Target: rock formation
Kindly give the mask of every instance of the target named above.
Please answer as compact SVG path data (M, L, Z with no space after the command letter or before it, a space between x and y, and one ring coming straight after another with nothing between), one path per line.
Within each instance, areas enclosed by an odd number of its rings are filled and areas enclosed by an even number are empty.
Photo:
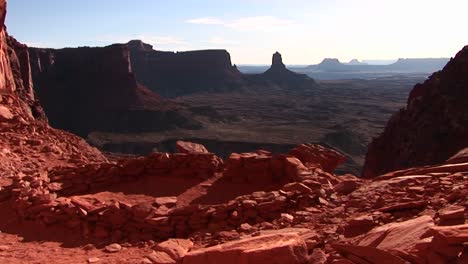
M238 90L244 86L244 82L242 74L232 65L229 53L225 50L205 50L181 52L166 52L154 50L152 46L139 40L134 40L127 43L131 56L131 63L137 79L139 81L153 91L165 97L172 97L199 92L218 92Z
M464 111L468 96L468 46L462 49L441 71L435 73L422 84L417 84L410 93L406 107L393 115L382 134L373 140L369 147L363 171L363 177L374 177L387 172L417 166L437 164L443 162L462 149L468 146L468 112Z
M103 48L68 48L59 50L30 48L31 63L35 89L52 126L70 131L85 137L90 131L140 132L171 129L177 127L196 128L199 124L192 120L188 114L174 103L162 99L142 85L136 81L130 62L130 53L125 45L113 45Z
M312 91L319 86L313 79L304 74L299 74L289 70L286 67L282 60L282 55L277 51L272 58L272 64L270 68L262 74L248 75L246 76L249 81L249 86L269 90L278 89L289 92L302 91Z
M9 36L3 23L6 15L6 1L2 0L0 4L0 133L0 166L2 170L0 174L0 183L9 182L8 177L34 171L38 173L49 167L64 164L74 164L106 161L105 157L97 150L89 146L82 140L72 135L62 131L53 129L49 127L42 108L36 99L33 88L28 50L26 46L16 41L13 37ZM42 158L48 156L47 161Z
M278 52L277 52L273 54L272 61L271 70L278 70L285 69L286 67L282 60L282 57L280 53Z

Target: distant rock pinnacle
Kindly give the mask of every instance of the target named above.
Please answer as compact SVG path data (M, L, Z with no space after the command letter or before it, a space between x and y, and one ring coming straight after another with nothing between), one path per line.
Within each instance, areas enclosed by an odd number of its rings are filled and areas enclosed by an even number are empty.
M282 60L282 57L280 53L278 52L277 52L273 54L272 63L272 68L276 68L280 69L282 68L286 68Z

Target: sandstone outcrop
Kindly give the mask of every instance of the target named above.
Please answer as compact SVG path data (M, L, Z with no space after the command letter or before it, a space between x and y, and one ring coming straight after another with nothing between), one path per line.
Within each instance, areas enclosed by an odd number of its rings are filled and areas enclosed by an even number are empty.
M254 87L258 89L278 89L283 90L288 92L303 91L312 91L319 86L313 79L304 74L299 74L292 71L286 68L285 64L283 63L281 54L277 52L273 54L271 67L265 72L261 74L250 75L246 76L249 81L249 86Z
M31 65L35 89L52 126L85 136L92 131L140 132L164 130L180 127L187 128L195 128L199 126L184 109L172 102L164 100L137 82L131 67L129 49L124 45L113 45L102 48L68 48L59 50L30 48Z
M383 133L370 144L362 174L366 177L374 177L392 171L411 167L436 164L441 164L462 149L468 146L468 114L463 110L468 97L466 90L468 86L468 47L464 47L441 71L435 73L422 84L417 84L410 93L406 108L394 114L388 123Z
M199 92L223 92L237 90L241 89L244 85L243 76L231 62L230 54L225 50L207 50L180 52L166 52L154 50L152 46L139 40L134 40L127 43L131 56L131 63L137 79L148 88L164 97L172 97Z

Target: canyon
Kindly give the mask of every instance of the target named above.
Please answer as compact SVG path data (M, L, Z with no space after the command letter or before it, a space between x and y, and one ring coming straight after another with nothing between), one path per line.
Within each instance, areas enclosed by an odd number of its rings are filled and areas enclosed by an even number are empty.
M189 95L164 100L139 82L128 59L128 46L116 45L107 47L55 50L27 48L8 35L4 23L7 10L6 0L0 0L0 213L0 263L129 263L189 264L200 263L338 264L433 263L468 264L468 152L463 137L467 121L464 117L465 88L468 77L468 47L463 48L445 67L422 84L416 85L409 94L408 105L390 118L381 136L373 141L367 154L363 178L349 173L335 173L350 155L306 141L285 146L257 144L250 147L279 149L245 151L241 145L237 153L225 153L222 158L211 152L211 146L176 140L187 131L204 131L210 124L207 119L220 120L214 113L228 110L220 108L227 100L215 101L230 95L232 104L257 105L246 99L261 100L264 86L247 93L240 92ZM150 133L147 137L174 138L143 156L116 156L104 154L74 134L51 127L48 122L85 134L96 129L111 130L127 127L127 119L101 124L107 117L131 112L138 107L151 111L188 111L199 103L211 98L215 111L198 106L201 127L195 130L171 129L167 135ZM253 77L249 82L272 85L271 96L262 100L278 99L277 103L313 102L298 100L306 94L327 106L324 112L315 111L314 119L337 109L340 116L350 108L330 107L325 98L342 92L335 81L325 83L330 91L325 92L322 83L286 70L279 53L274 53L271 70ZM353 104L357 91L379 97L379 92L387 95L392 108L402 107L391 91L383 89L372 92L355 83L341 101ZM268 115L278 115L278 109L300 116L298 109L264 104L252 119L269 121ZM300 133L301 121L291 122L291 114L284 114L283 133L299 130L297 140L305 139L309 131L306 125ZM99 143L111 137L133 138L131 134L117 134L104 131L90 136ZM308 86L290 92L282 82L286 79L298 80ZM343 128L366 129L367 121L355 120ZM269 135L269 126L254 137L277 137L275 142L281 142L278 134ZM370 103L365 101L358 106L366 119ZM170 121L160 120L148 128L159 129ZM231 137L248 134L245 129L230 131ZM70 103L76 110L60 104L57 99ZM329 139L340 140L341 136L331 132ZM410 153L406 160L400 160L399 153ZM80 126L74 127L66 122L75 119ZM115 80L109 85L99 85L104 80ZM203 137L192 136L194 142ZM80 91L88 95L80 98ZM173 153L164 153L170 147ZM319 91L325 99L317 97Z

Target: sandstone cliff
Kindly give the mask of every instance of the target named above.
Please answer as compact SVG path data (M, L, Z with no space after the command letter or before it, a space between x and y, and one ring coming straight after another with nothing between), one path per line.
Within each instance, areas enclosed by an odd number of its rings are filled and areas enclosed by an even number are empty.
M240 89L243 85L243 77L236 67L232 65L229 53L225 50L205 50L182 52L166 52L154 50L152 46L139 40L134 40L127 43L130 51L132 66L138 80L153 91L165 97L172 97L199 92L216 92L229 91Z
M164 100L136 81L130 62L130 54L126 45L112 45L104 48L68 48L59 50L30 48L31 62L35 89L46 112L52 126L70 131L80 135L85 136L92 131L142 132L169 129L177 127L195 128L199 125L189 117L184 111L174 103Z
M20 175L24 172L38 172L48 167L63 164L74 164L87 162L106 161L105 157L96 149L91 147L82 140L68 133L50 128L47 123L44 113L34 94L31 73L28 48L9 36L4 25L6 13L6 0L0 0L0 150L0 186L9 181L9 176ZM43 159L46 155L47 160Z
M435 73L422 84L417 84L411 92L407 103L407 107L394 114L388 123L383 133L370 144L363 170L363 177L373 177L394 170L402 169L417 166L441 163L462 149L468 146L468 114L466 110L466 103L468 99L468 46L466 46L445 66L443 70Z

